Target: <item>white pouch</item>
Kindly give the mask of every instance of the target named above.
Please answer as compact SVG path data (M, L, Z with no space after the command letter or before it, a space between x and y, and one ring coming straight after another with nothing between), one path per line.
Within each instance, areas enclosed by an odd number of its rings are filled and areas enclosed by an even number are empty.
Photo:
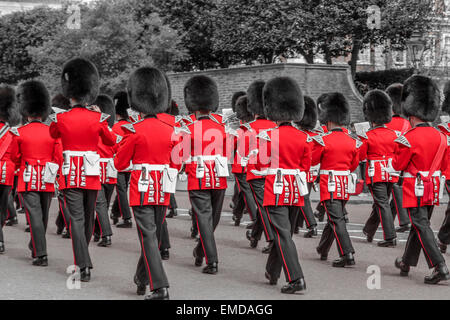
M67 153L63 153L64 163L63 161L62 170L62 175L64 176L68 176L70 172L70 158Z
M32 167L33 166L27 165L25 168L25 169L23 173L23 180L25 183L29 183L31 181Z
M163 174L162 189L164 193L172 193L172 194L176 192L176 184L177 180L178 170L173 168L168 168L164 169Z
M43 178L43 182L47 184L53 184L55 183L58 172L59 166L58 164L50 162L47 162L45 166Z
M373 161L369 161L368 176L369 177L374 177L375 175L375 169Z
M116 179L118 175L118 172L114 165L114 164L113 160L111 160L107 163L106 170L106 175L109 179L110 178Z
M440 182L439 197L440 201L442 199L444 194L444 190L446 189L446 178L445 176L441 176L440 178Z
M148 191L150 183L149 177L149 173L146 167L143 166L140 177L138 181L138 190L140 193L144 193Z
M197 161L196 172L196 178L201 179L204 177L205 173L205 165L202 158L200 156Z
M278 169L276 176L273 186L273 191L275 195L280 195L283 193L284 185L283 181L284 179L280 169L279 171Z
M100 176L101 172L100 171L100 157L99 155L94 153L89 153L91 154L85 154L83 157L83 164L86 177L87 176Z
M415 196L419 198L424 196L424 185L422 179L416 178L415 183Z
M228 177L229 175L228 164L227 157L217 156L215 160L215 167L217 172L217 176L220 177Z
M305 172L300 172L300 173L295 176L295 177L299 191L301 197L306 196L309 192L307 184L307 176Z
M328 179L328 192L330 193L334 193L336 190L336 183L335 178L333 173L330 173Z
M353 194L356 193L357 179L357 174L356 174L353 173L348 176L348 192L349 194Z

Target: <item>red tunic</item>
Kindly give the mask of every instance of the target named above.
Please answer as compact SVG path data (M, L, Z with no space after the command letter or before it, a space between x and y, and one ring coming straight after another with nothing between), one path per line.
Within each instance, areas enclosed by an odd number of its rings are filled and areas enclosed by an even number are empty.
M444 123L446 124L442 124L438 125L439 130L444 134L449 137L450 137L450 130L449 123ZM450 166L447 166L446 170L441 173L446 177L446 180L450 180ZM450 156L450 151L449 154Z
M388 168L388 163L389 159L393 159L396 146L395 140L399 137L396 132L383 126L372 129L367 132L365 137L359 136L363 144L360 150L360 161L368 160L368 164L366 166L366 183L369 184L381 182L390 182L394 183L398 182L399 178L388 173L385 169ZM373 177L369 177L369 169L371 165L374 169L374 173Z
M97 153L99 140L100 138L106 146L115 146L117 138L111 131L108 126L106 121L109 116L77 106L66 112L53 115L53 122L50 127L50 133L52 137L61 139L63 152L78 152L83 153L90 152ZM99 176L86 176L83 168L84 160L83 156L70 156L70 173L64 178L68 178L66 188L78 188L92 190L101 190L101 185Z
M99 153L101 159L100 162L100 168L101 172L100 179L101 184L106 184L113 185L117 184L117 178L109 177L108 176L108 162L115 170L113 162L114 155L116 152L116 147L117 143L115 146L109 146L105 145L102 141L99 141L98 148L98 155ZM119 140L121 139L120 137Z
M396 140L397 146L393 163L394 169L398 171L404 171L403 194L403 208L419 207L418 199L415 194L415 186L417 171L426 172L430 170L434 159L441 144L441 139L442 133L427 124L421 124L407 132ZM420 206L424 206L439 205L440 178L436 176L432 178L432 195L429 201L420 201ZM447 147L442 159L438 159L438 166L437 170L446 171L448 162L448 149ZM448 138L444 136L446 142Z
M15 165L11 158L11 150L12 142L14 138L14 134L10 132L10 127L6 124L4 122L0 122L0 152L5 145L6 149L0 157L0 185L13 186L14 182Z
M243 124L234 134L232 138L234 142L233 145L233 151L234 155L232 165L232 173L240 174L247 172L248 156L248 152L252 134L252 130L249 124Z
M404 134L411 129L411 126L408 120L398 115L394 115L390 123L386 124L386 127L392 130L400 132L402 134Z

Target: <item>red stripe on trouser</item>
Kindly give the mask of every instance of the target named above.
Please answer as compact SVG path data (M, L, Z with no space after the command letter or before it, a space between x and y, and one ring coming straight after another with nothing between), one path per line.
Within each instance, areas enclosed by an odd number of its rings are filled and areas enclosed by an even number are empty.
M96 197L94 205L93 212L93 213L91 214L96 215L96 208L98 196L98 193L103 191L104 193L104 189L103 188L99 191L97 191ZM92 230L91 239L95 231L95 221L94 222L92 226ZM95 216L94 215L94 220L95 220ZM99 224L100 226L100 221ZM98 215L97 216L98 218ZM101 227L100 228L101 230ZM90 242L90 239L89 240Z
M371 188L369 188L371 193L374 200L375 206L378 207L379 214L381 227L382 227L383 234L383 238L386 239L385 231L383 226L383 222L382 218L381 209L376 200L375 199L373 191L373 187Z
M100 230L100 233L103 238L103 232L101 226L100 220L98 214L96 214L97 219ZM94 224L94 228L93 226L94 232L95 234L95 222Z
M76 267L77 265L75 253L73 238L72 230L71 229L72 219L70 219L69 227L69 231L71 239L73 252L74 264ZM64 201L66 205L67 208L66 200L66 197L64 194ZM70 213L70 209L69 207L69 211Z
M245 193L243 193L242 196L244 200L245 205L248 211L250 217L253 221L254 217L252 215L251 211L248 205L245 195ZM238 180L237 177L235 177L237 186L238 186L238 188L239 194L241 192L241 188Z
M262 210L260 206L253 188L249 182L249 184L251 189L255 200L255 202L258 208L258 210L260 214L261 219L264 229L265 235L266 233L266 238L269 239L269 236L267 228L265 224L265 222L263 218Z
M335 223L331 220L330 215L328 211L327 207L324 202L323 204L323 208L324 206L326 212L328 216L328 220L333 226L333 231L335 235L335 237L337 242L342 255L344 255L344 253L340 242L338 236L336 232L336 227Z
M202 246L202 250L203 248L206 264L208 264L208 259L204 245L200 230L198 220L197 214L194 212L193 212L195 216L196 220L197 228L199 235Z
M136 225L141 237L142 253L143 253L149 276L150 290L153 291L153 285L151 273L150 269L146 255L145 250L143 239L143 235L141 229L140 229L135 216ZM133 211L133 214L135 217L134 210L131 210Z
M418 236L420 242L425 254L430 262L430 263L433 267L434 265L430 257L427 252L423 243L418 229L413 222L411 216L410 210L408 207L408 213L411 223L411 224L414 228L415 229Z
M286 272L288 276L289 282L293 281L291 279L291 278L289 270L285 260L281 245L280 237L278 231L276 227L272 224L277 234L280 251L282 259L286 269ZM270 214L266 207L265 209L270 220Z
M61 202L58 198L58 201L61 213L62 216L65 224L66 230L68 227L67 222L64 215Z
M300 209L304 217L304 219L306 223L308 228L310 227L310 225L307 218L305 213L302 206L301 208L300 206Z
M37 251L36 253L36 248L33 234L31 221L28 209L24 206L27 218L29 224L31 240L32 240L33 249L33 253L36 258Z
M401 220L400 215L398 208L398 204L396 200L397 200L395 196L394 189L392 189L392 194L395 207L396 211L397 211L397 215L398 219L400 225L403 225Z
M162 234L163 227L162 227L166 218L167 206L164 211L164 216L161 226L161 231L160 231ZM158 248L159 250L162 242L162 240L157 239L159 240L158 243ZM162 238L162 236L160 233L160 238Z

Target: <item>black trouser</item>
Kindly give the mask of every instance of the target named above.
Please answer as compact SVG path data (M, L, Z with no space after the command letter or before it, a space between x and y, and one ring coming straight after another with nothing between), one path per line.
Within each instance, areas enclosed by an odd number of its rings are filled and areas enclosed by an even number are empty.
M68 230L69 230L70 222L70 215L65 199L63 190L59 190L58 193L59 212L55 223L57 227L62 229L64 227Z
M175 196L175 194L171 194L170 197L170 203L169 208L172 209L176 209L178 208Z
M98 192L97 190L75 189L65 189L64 193L69 211L70 215L70 229L74 254L74 264L78 266L81 269L93 267L88 250L88 246L92 237L94 224L94 220L96 200Z
M4 242L4 238L2 229L7 219L7 210L9 194L11 190L11 186L1 185L0 186L0 242Z
M218 259L217 250L214 235L214 231L219 223L225 194L225 190L189 190L189 196L192 207L193 213L198 229L200 238L195 249L197 256L205 258L207 264L217 263Z
M338 252L340 256L355 252L352 245L350 237L347 230L344 215L344 208L346 201L342 200L327 200L323 202L325 212L327 213L328 219L327 223L323 231L322 236L317 249L318 252L323 255L327 255L333 243L334 239L336 239Z
M129 206L128 195L128 189L131 173L129 172L119 172L117 178L116 193L116 197L113 204L112 212L115 217L121 217L125 220L126 219L131 219L131 211Z
M14 199L12 193L10 193L8 197L8 209L7 218L8 220L11 219L17 218L17 213L15 208Z
M40 257L47 256L46 233L50 206L53 194L50 192L22 192L22 197L26 214L30 227L30 232L31 238L29 243L29 247L32 251L34 257Z
M100 235L104 237L113 235L110 222L108 214L110 202L114 191L115 185L109 184L102 184L102 189L98 192L96 207L97 219L95 223L95 233Z
M260 240L263 232L266 238L267 242L273 241L274 237L274 233L271 226L269 218L265 209L263 205L264 196L265 178L248 181L250 186L258 209L258 213L256 217L256 220L251 232L251 236L256 240Z
M239 188L237 184L235 183L233 191L232 202L233 215L240 217L242 217L244 208L245 208L245 205L242 193L239 190Z
M402 201L403 203L403 195L402 186L400 182L397 184L393 184L392 191L391 190L392 195L392 199L390 203L390 205L394 221L396 216L398 216L399 226L405 226L409 224L409 219L408 214L406 208L403 208Z
M257 211L257 206L250 186L247 181L247 177L246 173L234 173L236 182L235 184L238 188L239 193L243 200L244 206L246 206L250 216L250 218L253 222L255 220L258 214ZM239 208L241 206L239 201L238 204L233 210L233 214L238 218L242 218L243 209Z
M438 236L439 241L443 244L450 245L450 202L449 202L445 213L445 217L442 225L439 231ZM450 196L450 180L446 180L446 186L447 192Z
M384 182L380 182L369 185L369 189L371 192L374 202L372 211L363 229L364 232L371 237L374 236L381 222L383 233L384 240L392 240L397 237L395 229L393 215L389 204L389 200L392 188L392 183Z
M163 265L159 249L159 245L161 237L161 227L165 218L167 206L137 206L132 208L136 223L138 235L141 247L141 255L137 265L136 276L139 282L146 285L149 284L151 291L165 287L169 287L168 280Z
M166 217L167 207L165 207L164 216L161 227L161 234L159 238L160 239L159 244L159 249L162 250L168 249L171 247L170 243L170 239L168 230L168 226ZM173 195L172 193L171 198Z
M403 257L403 262L410 266L417 266L421 250L422 248L429 268L432 268L445 261L440 251L435 237L430 225L430 220L433 212L434 206L423 206L425 207L407 208L412 227L407 241L405 251Z
M281 269L283 268L287 282L292 282L304 277L299 261L296 247L292 237L299 213L299 207L289 206L269 206L264 208L266 211L275 234L274 245L269 254L266 266L266 271L270 274L272 278L277 279L280 277Z
M316 219L315 219L310 199L310 196L312 188L313 183L308 183L308 187L309 193L305 196L304 197L304 203L305 203L303 207L300 207L300 212L299 216L297 220L297 225L298 227L302 227L304 222L306 223L306 227L309 229L316 227L317 225Z

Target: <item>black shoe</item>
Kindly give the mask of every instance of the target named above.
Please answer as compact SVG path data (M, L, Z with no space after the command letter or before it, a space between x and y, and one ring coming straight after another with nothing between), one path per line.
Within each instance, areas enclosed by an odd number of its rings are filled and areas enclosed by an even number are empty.
M277 285L278 279L272 278L270 274L267 272L265 272L265 277L268 281L269 279L269 284L272 285Z
M396 239L392 239L392 240L379 241L377 244L378 247L387 247L392 248L396 247L397 243Z
M267 246L262 249L262 253L265 254L269 254L272 249L273 245L273 242L270 242Z
M300 230L300 229L298 226L294 228L294 232L292 233L296 234L299 234Z
M370 236L367 232L363 230L363 234L366 236L367 242L372 243L373 241L373 236Z
M119 222L119 218L112 216L111 217L113 225L115 225Z
M306 290L306 284L304 278L301 278L297 280L289 283L281 288L281 293L288 294L293 294L297 292Z
M320 255L320 260L322 261L326 261L328 259L328 255L326 254L321 253L319 250L319 248L316 248L316 252Z
M112 245L111 236L104 236L106 237L102 237L102 239L98 244L99 247L107 247Z
M89 282L91 278L91 275L90 268L83 268L85 269L81 269L80 278L81 281L84 282Z
M347 215L345 215L344 217L344 221L347 225L349 222L349 220Z
M247 225L246 229L253 229L254 225L255 225L255 221L253 221Z
M234 215L233 214L232 219L234 222L234 226L238 227L239 225L240 227L241 219L241 218Z
M170 256L169 249L164 249L160 251L161 259L164 260L169 260Z
M251 230L247 230L246 234L246 238L250 241L250 247L252 248L256 248L258 244L258 240L257 240L251 236L252 231Z
M19 224L18 223L18 219L19 218L15 217L13 218L12 218L8 220L7 221L5 225L7 226L11 226Z
M0 254L3 254L5 251L5 246L3 242L0 242Z
M48 265L48 260L47 256L41 256L43 257L38 257L33 259L32 265L34 266L38 266L47 267Z
M442 254L445 254L447 251L447 245L442 243L442 242L438 240L438 245L440 250Z
M407 276L408 276L410 270L410 266L406 264L402 261L402 257L401 259L400 257L395 260L395 267L399 269L400 269L400 276L406 277Z
M395 232L402 233L410 231L411 227L411 225L409 224L401 226L400 226L395 229L397 231Z
M144 296L146 292L146 285L141 283L138 279L136 275L134 278L134 283L135 283L137 287L136 294L140 296Z
M355 265L355 261L352 253L350 253L346 255L341 257L338 259L333 261L332 266L338 268L342 268L346 266L350 266Z
M194 248L193 255L195 259L194 264L198 267L202 266L203 262L203 257L197 256L196 252L196 248L195 250Z
M100 234L96 233L94 233L94 236L93 241L95 242L99 242L100 240Z
M24 231L26 233L30 233L30 228L31 227L27 226Z
M435 269L431 275L424 278L424 283L429 284L437 284L441 281L443 281L450 280L450 274L445 262L443 262L436 266Z
M62 238L65 239L70 239L70 232L66 229L62 234Z
M212 263L203 268L202 273L209 274L217 274L218 270L218 266L217 263Z
M24 208L21 208L16 211L18 215L19 214L25 214L26 213Z
M168 288L161 288L153 291L148 295L145 298L145 300L169 300L169 297Z
M64 226L62 227L57 227L56 235L57 233L57 235L61 235L64 230Z
M178 214L177 215L177 210L175 209L170 209L169 212L166 217L168 218L172 218L177 216Z
M190 237L193 239L197 237L198 233L198 230L195 228L191 227L191 233Z
M319 222L323 222L324 221L324 217L325 215L320 213L316 211L315 213L314 211L314 216L317 218Z
M305 232L304 238L311 238L318 235L318 232L316 227L312 227L306 234Z
M117 224L116 227L119 228L132 228L132 224L131 219L126 219L122 222Z

